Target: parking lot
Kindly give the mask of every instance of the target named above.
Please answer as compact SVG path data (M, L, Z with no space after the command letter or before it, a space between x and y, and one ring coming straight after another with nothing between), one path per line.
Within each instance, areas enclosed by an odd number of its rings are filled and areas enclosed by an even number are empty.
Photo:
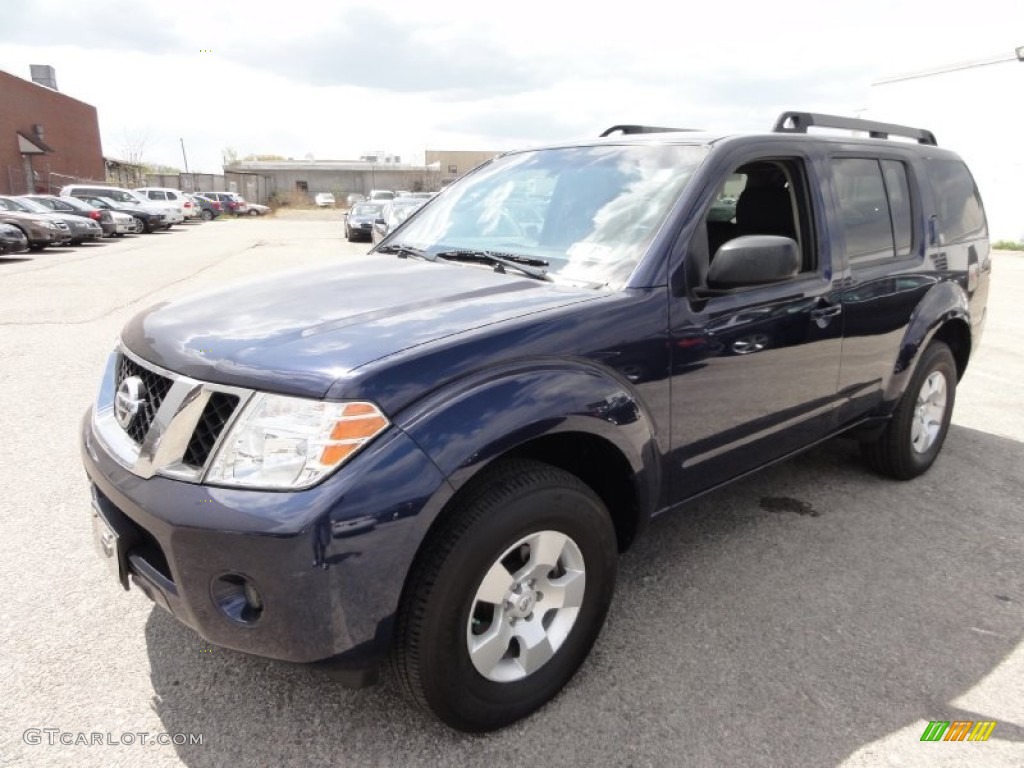
M344 242L340 212L312 212L178 226L166 232L0 260L0 588L0 643L3 653L0 765L190 765L499 766L834 765L1024 765L1024 475L1024 412L1019 399L1024 372L1019 340L1024 332L1024 254L996 253L987 330L958 394L954 422L943 453L929 475L908 484L882 480L866 472L852 443L835 441L699 500L678 514L660 518L624 558L608 623L588 661L567 689L537 714L499 733L470 737L448 730L383 686L355 691L340 688L315 670L213 648L135 591L123 594L93 552L87 485L78 455L77 430L118 330L135 311L170 297L277 270L331 262L344 271L346 257L365 252L369 245ZM202 734L202 745L26 743L25 730L47 728L74 734ZM929 720L995 720L998 724L987 743L923 743L918 740Z

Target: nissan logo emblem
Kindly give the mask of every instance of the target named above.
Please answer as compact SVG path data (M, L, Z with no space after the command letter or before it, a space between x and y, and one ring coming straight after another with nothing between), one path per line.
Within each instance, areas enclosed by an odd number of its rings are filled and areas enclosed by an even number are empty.
M144 387L141 378L137 376L131 376L124 379L118 387L114 400L114 410L116 419L122 428L127 429L133 418L138 412L144 401Z

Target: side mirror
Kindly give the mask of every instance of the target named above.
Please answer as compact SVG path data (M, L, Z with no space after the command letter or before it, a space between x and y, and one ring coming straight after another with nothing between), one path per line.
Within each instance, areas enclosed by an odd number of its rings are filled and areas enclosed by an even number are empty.
M375 226L376 225L386 226L387 222L384 218L376 218L374 222Z
M792 278L800 272L801 258L798 245L792 238L770 235L749 235L732 239L721 246L713 257L707 276L707 286L712 289L726 289L775 283Z

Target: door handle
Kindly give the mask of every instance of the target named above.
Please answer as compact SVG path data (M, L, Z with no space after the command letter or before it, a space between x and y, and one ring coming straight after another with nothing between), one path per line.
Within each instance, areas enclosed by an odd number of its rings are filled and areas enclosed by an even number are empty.
M832 303L825 299L821 299L817 307L810 312L811 318L815 320L819 326L823 328L829 323L832 318L842 314L842 303Z
M829 305L831 306L821 307L811 311L811 316L816 319L823 318L830 318L841 314L842 310L842 305Z

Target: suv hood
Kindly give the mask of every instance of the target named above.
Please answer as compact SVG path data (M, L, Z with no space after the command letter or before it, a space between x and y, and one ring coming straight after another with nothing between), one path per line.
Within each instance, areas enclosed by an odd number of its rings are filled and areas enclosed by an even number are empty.
M369 363L408 349L526 315L599 298L600 292L558 286L509 273L500 275L488 268L400 259L394 256L372 255L328 266L286 273L154 306L133 318L122 332L124 346L142 358L167 369L202 380L300 396L323 397L335 381Z

